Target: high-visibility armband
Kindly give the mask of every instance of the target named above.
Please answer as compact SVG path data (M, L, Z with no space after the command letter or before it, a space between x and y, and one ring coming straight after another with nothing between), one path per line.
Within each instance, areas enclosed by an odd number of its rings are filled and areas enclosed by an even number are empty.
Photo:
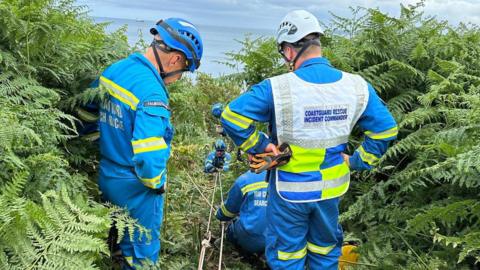
M160 150L165 149L168 147L165 141L162 137L152 137L148 138L134 141L132 141L132 145L134 154L138 154L140 153L156 151Z
M231 123L243 129L247 129L253 122L253 120L236 113L230 110L231 109L227 106L221 115L222 118Z
M395 127L379 133L375 133L370 131L366 131L365 134L367 136L373 139L380 140L385 139L389 139L397 136L398 134L398 128L396 125Z
M379 158L373 154L366 152L362 145L356 150L359 152L361 160L368 164L372 166L378 163Z

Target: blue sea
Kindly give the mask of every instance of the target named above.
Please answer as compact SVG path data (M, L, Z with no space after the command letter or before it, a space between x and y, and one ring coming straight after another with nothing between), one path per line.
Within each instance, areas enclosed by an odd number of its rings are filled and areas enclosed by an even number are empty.
M252 38L265 37L273 36L274 31L272 30L237 28L233 28L220 26L204 25L196 25L202 36L204 44L204 53L199 71L210 74L216 77L222 75L234 73L238 71L220 63L227 60L225 53L240 50L242 46L238 41L244 40L247 34ZM111 22L107 27L107 31L112 32L123 26L127 26L127 34L130 44L133 45L139 41L141 37L149 44L152 38L148 30L156 23L154 21L99 17L94 17L95 22Z

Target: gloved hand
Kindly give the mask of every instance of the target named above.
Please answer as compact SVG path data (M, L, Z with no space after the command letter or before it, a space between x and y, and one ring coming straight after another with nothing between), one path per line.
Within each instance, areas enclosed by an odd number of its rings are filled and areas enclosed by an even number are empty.
M224 109L224 105L221 103L215 103L212 107L211 112L214 117L219 118L220 118L221 115Z
M288 163L292 155L291 147L286 143L284 143L278 147L277 146L278 154L272 151L267 153L257 154L253 156L250 161L250 167L251 171L258 174L266 170L270 170Z
M224 157L215 157L213 161L213 166L217 168L223 168L223 167L225 163Z
M216 168L211 164L209 164L205 166L204 171L206 173L211 173L216 172Z

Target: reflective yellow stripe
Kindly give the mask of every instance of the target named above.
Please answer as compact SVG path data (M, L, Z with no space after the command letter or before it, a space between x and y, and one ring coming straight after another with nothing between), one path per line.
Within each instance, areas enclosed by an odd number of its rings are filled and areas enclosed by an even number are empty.
M244 186L241 190L242 194L244 195L249 192L260 189L268 187L268 183L263 181L261 182L259 182L251 184Z
M374 133L370 131L366 131L365 134L366 135L371 138L374 139L386 139L394 137L398 135L398 128L397 126L395 127L390 129L379 133Z
M153 178L140 178L144 185L151 188L156 188L156 187L159 183L160 185L161 179L165 171L164 169L159 175Z
M99 118L99 116L89 112L83 109L79 108L78 110L77 108L77 113L80 119L86 122L96 122Z
M333 245L325 247L319 246L314 244L310 242L307 242L307 247L308 251L319 254L323 255L327 255L329 253L334 249L336 245Z
M247 129L253 122L253 120L236 113L231 111L228 105L222 113L221 117L228 121L243 129Z
M348 190L349 188L350 180L349 175L343 177L341 178L345 180L343 182L341 185L322 190L322 194L321 199L323 200L340 197L341 196L345 194ZM346 180L343 178L347 178Z
M303 148L292 144L290 145L292 152L292 156L289 162L285 165L280 167L281 170L286 172L297 173L317 171L320 169L320 165L324 160L326 152L326 149L311 149Z
M137 154L147 152L155 151L165 149L168 147L166 143L162 137L150 137L150 138L134 141L132 141L132 145L134 154Z
M95 133L91 133L82 137L82 139L89 141L94 141L100 138L100 132L93 132Z
M259 134L257 130L255 130L255 131L240 147L244 152L248 151L248 150L256 145L259 139Z
M306 245L303 249L293 252L288 252L278 251L278 259L281 260L288 260L297 259L301 259L306 256L307 252L307 248Z
M349 167L347 163L345 162L343 163L329 168L323 169L321 169L320 172L322 176L322 180L329 180L336 179L350 173Z
M320 172L321 179L319 175L318 181L302 182L277 181L277 190L288 192L308 192L321 191L321 200L339 197L346 193L349 187L350 181L350 170L348 165L346 162L324 169L320 169L321 164L325 161L326 149L319 148L317 149L309 149L290 144L293 153L289 163L278 168L279 171L283 171L293 173Z
M100 84L105 87L106 87L110 95L129 106L132 110L136 110L136 108L139 102L139 99L129 91L110 80L105 77L101 76L100 79Z
M349 187L350 179L350 170L348 165L345 161L344 163L325 169L321 170L320 171L322 175L322 180L325 181L325 186L329 188L322 189L322 199L326 199L339 197L346 193ZM339 179L343 179L343 181L338 182ZM337 184L332 184L335 182Z
M378 162L379 158L372 154L365 151L366 150L362 147L364 146L360 146L357 150L359 152L361 159L365 162L370 165L374 165Z
M127 256L125 257L124 257L127 263L131 266L133 266L133 257L131 256Z
M223 204L222 203L221 209L222 213L226 216L232 218L236 216L234 213L232 213L226 209L225 205Z

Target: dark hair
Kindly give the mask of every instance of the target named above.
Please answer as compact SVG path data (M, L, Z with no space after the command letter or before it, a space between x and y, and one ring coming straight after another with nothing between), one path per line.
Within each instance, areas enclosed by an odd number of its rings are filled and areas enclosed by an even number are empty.
M317 40L318 42L318 46L321 46L320 39L320 34L316 33L313 33L306 36L300 40L294 43L289 43L296 49L301 49L305 43L306 42L314 40Z

